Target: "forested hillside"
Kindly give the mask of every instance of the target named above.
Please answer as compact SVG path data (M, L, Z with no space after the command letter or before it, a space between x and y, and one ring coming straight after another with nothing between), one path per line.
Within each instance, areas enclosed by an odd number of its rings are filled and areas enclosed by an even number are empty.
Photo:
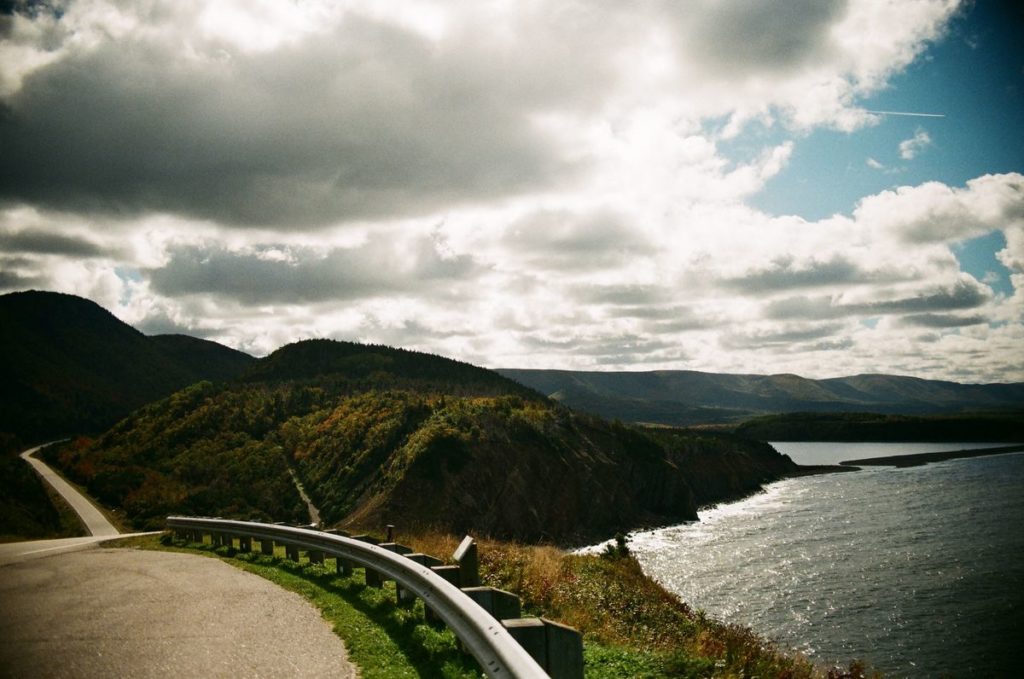
M55 461L103 501L122 508L138 527L158 527L167 513L178 512L279 520L302 520L306 514L287 472L294 468L328 523L375 528L386 522L408 527L419 525L500 537L568 542L606 536L618 530L695 518L697 505L749 490L796 467L769 447L729 438L665 432L652 433L571 411L495 373L439 357L386 348L318 340L291 344L255 364L239 381L225 384L200 383L136 412L94 441L65 446Z
M754 418L736 427L735 432L745 437L774 441L874 441L897 442L1024 442L1024 411L999 412L917 417L911 416L862 413L791 413Z
M24 444L56 439L71 434L102 431L138 407L202 379L227 379L243 372L255 359L245 354L209 341L180 336L146 337L93 302L76 296L47 292L29 291L0 295L0 404L0 430Z

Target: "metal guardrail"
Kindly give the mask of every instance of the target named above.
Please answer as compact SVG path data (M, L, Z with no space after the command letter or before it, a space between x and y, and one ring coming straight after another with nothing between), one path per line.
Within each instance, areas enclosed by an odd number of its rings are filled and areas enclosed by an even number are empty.
M501 679L507 677L519 679L548 678L546 672L509 633L502 624L455 586L427 567L381 547L351 538L302 528L243 521L172 516L167 519L168 528L196 531L290 544L302 549L322 552L327 555L349 560L383 574L420 598L455 634L489 677Z

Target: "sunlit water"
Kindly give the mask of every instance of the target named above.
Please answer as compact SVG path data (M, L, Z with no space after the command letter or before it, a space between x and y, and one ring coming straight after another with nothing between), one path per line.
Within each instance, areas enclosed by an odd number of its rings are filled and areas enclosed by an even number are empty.
M1024 453L940 462L908 469L883 468L787 480L770 485L764 494L700 513L700 522L634 535L631 546L646 570L692 605L722 620L747 625L784 647L796 649L818 662L832 664L859 658L892 677L1024 676ZM847 444L813 444L776 444L800 463L825 463L852 458L973 447L969 444L915 446Z

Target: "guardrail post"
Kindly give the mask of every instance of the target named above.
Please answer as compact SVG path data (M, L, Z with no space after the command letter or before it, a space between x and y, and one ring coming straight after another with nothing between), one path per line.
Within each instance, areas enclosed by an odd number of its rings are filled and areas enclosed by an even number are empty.
M398 554L405 555L413 553L413 549L405 545L392 542L381 542L378 546Z
M547 653L546 632L544 622L537 618L521 618L517 619L501 620L502 624L516 641L543 667L547 667Z
M412 561L421 565L426 566L431 568L444 565L442 560L432 556L421 553L409 553L404 555ZM396 583L396 593L399 605L412 605L415 601L416 597ZM429 609L427 609L428 616L429 618Z
M339 556L335 556L336 568L336 572L344 577L352 576L354 566L352 562ZM321 532L333 535L338 535L346 537L350 537L350 534L346 531L335 528L327 529Z
M440 559L426 554L415 552L417 553L410 553L405 555L407 558L417 563L428 567L443 566L444 562Z
M285 546L286 558L293 561L298 562L300 557L299 556L299 548L294 545L286 543Z
M453 565L436 565L430 567L433 572L440 576L445 580L457 587L460 585L460 571L459 566ZM425 609L425 620L432 625L441 622L428 605Z
M323 564L325 557L324 552L317 550L310 550L308 553L310 563Z
M252 544L251 537L247 536L240 536L239 539L239 547L240 551L245 552L252 552Z
M476 543L472 537L467 535L462 541L454 554L454 560L458 563L460 571L460 581L462 586L469 587L480 585L479 572L478 552Z
M365 567L365 585L377 588L382 587L385 580L379 573L368 567ZM380 540L365 534L352 536L352 539L357 540L375 545L380 545Z
M575 629L547 619L541 619L545 626L547 664L543 666L552 679L582 679L584 675L584 669L582 635Z
M476 586L478 587L464 587L460 589L470 597L470 598L499 621L507 619L519 618L521 614L521 603L519 597L509 592L491 587Z
M265 539L261 539L260 542L261 553L264 555L273 556L274 552L274 544L273 540Z

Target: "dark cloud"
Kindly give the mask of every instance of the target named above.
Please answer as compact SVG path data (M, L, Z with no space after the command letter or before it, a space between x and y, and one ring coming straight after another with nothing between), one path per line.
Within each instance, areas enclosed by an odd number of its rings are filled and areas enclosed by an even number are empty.
M105 254L104 249L88 240L50 232L26 231L14 232L16 233L0 234L0 248L10 252L18 252L38 254L52 254L85 257L99 256Z
M14 290L22 290L31 288L40 284L41 279L34 277L27 277L8 270L0 269L0 289L9 291Z
M843 330L843 326L836 324L790 327L772 331L764 331L744 333L740 332L725 333L720 336L720 344L725 348L733 350L741 350L794 345L832 337ZM844 340L830 340L826 343L817 343L822 346L831 345Z
M799 266L792 257L781 258L773 262L770 267L749 272L742 276L723 280L721 285L747 293L773 292L786 289L809 288L831 285L867 283L898 280L899 276L892 272L866 272L841 255L837 255L826 261L813 260Z
M828 319L857 313L841 305L834 303L834 298L830 296L795 296L769 302L765 307L763 315L768 318L778 320L801 318Z
M246 304L277 303L308 303L332 300L348 300L399 292L416 295L432 290L437 283L449 283L465 279L477 272L477 266L470 256L445 257L439 253L433 239L423 238L411 248L399 250L385 241L375 241L356 248L341 248L320 252L305 248L268 248L253 252L235 252L219 248L183 247L172 250L169 262L164 266L147 272L155 291L171 297L196 294L223 296Z
M759 0L732 0L728 2L703 2L697 12L692 3L668 3L669 7L681 29L680 43L687 55L698 60L703 68L722 75L748 77L752 74L781 71L811 63L827 57L832 48L830 40L832 26L846 12L847 0L798 0L782 3L772 3Z
M133 323L133 327L145 334L150 335L182 334L205 339L216 337L217 333L206 329L198 325L182 323L170 317L164 309L155 309L140 321Z
M684 357L683 352L676 343L668 339L630 333L596 337L585 337L573 336L557 338L546 337L523 332L519 337L520 344L525 348L536 351L569 354L579 357L588 357L597 363L603 365L627 364L663 360L676 360Z
M933 312L976 308L988 302L992 296L991 289L986 286L961 280L956 283L953 287L930 294L913 297L881 302L877 302L864 305L857 305L870 313L880 313Z
M963 327L985 323L989 320L986 317L978 315L966 316L967 317L949 314L942 314L926 313L907 316L902 318L901 322L908 325L931 328L948 328Z
M566 211L540 211L511 225L504 234L503 245L526 258L534 265L544 268L573 269L590 269L617 265L637 256L653 254L656 250L651 242L635 230L629 227L622 218L615 214L606 212L586 215L580 215Z
M764 316L774 319L809 318L822 320L857 315L930 314L942 312L977 308L989 302L993 295L988 287L971 281L961 280L951 287L927 294L890 300L864 303L843 303L834 297L824 296L811 297L805 296L792 297L774 301L766 305Z
M581 64L573 79L543 63L545 52L505 54L489 44L464 40L437 45L413 33L352 15L333 31L271 52L247 54L193 35L147 33L102 43L90 51L75 51L26 77L21 90L0 103L0 198L62 209L132 214L159 210L228 223L314 225L358 217L416 214L455 202L487 199L551 184L572 168L555 156L554 145L529 120L533 112L586 95L601 69ZM188 56L182 46L184 39L196 52Z
M668 290L663 287L650 285L588 285L575 287L571 293L573 299L582 304L611 305L625 305L640 310L652 308L651 305L657 305L671 300L671 296Z

